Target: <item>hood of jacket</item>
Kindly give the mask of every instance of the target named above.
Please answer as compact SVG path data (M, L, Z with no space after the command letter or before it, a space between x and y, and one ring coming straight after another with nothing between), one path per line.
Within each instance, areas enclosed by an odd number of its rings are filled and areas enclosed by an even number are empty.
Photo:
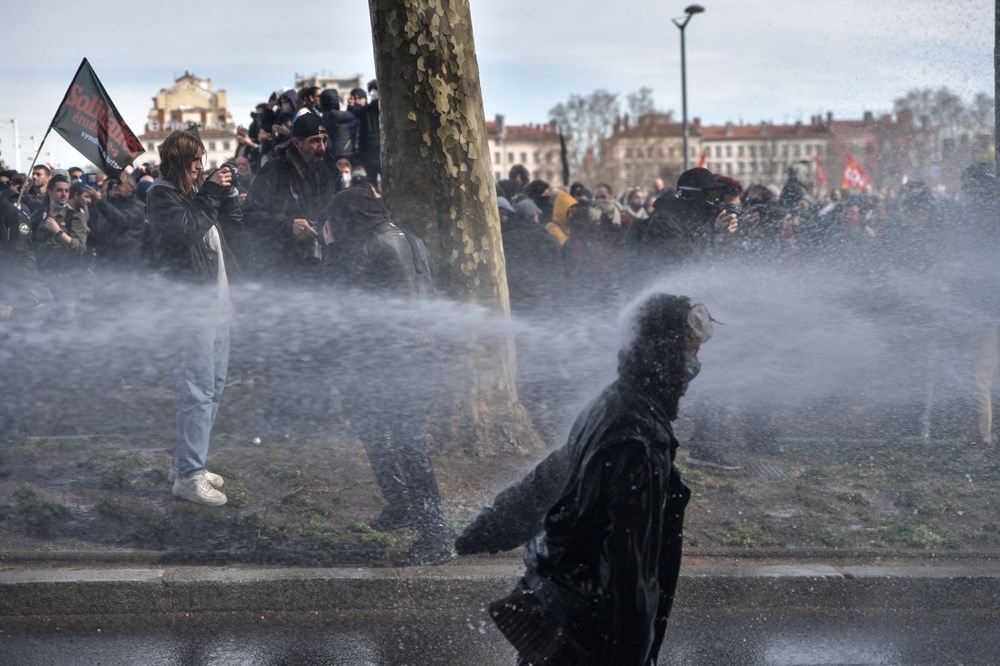
M325 89L320 94L320 107L322 111L339 111L341 103L339 93L336 89Z

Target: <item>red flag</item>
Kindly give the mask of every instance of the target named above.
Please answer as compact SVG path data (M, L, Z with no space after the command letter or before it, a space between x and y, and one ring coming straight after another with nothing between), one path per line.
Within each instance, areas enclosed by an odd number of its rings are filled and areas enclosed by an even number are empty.
M699 168L706 168L707 162L707 151L702 151L699 162L697 166Z
M826 182L825 176L820 158L817 154L815 157L816 171L816 181L821 188Z
M64 139L90 161L111 177L116 177L144 151L141 143L123 120L86 58L84 58L51 125Z
M863 189L869 184L870 180L867 173L853 157L849 155L847 159L841 186L844 188Z

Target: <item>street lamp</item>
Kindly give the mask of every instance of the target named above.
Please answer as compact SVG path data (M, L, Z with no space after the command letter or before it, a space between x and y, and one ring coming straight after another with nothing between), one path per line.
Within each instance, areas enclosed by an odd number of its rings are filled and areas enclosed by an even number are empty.
M686 73L685 46L685 28L694 15L706 11L703 6L692 4L684 9L686 16L681 23L678 19L672 19L673 23L680 29L682 92L682 115L683 137L683 171L688 171L689 159L688 146L689 132L687 114Z

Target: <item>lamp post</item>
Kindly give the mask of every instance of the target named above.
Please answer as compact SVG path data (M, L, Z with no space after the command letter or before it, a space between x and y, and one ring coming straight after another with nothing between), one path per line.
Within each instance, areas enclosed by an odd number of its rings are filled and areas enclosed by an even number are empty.
M685 28L695 14L701 13L706 10L703 6L692 4L685 8L685 17L681 23L679 19L672 19L673 23L680 29L682 93L682 116L683 138L683 171L688 171L689 159L688 145L689 133L687 113L686 74L685 43Z

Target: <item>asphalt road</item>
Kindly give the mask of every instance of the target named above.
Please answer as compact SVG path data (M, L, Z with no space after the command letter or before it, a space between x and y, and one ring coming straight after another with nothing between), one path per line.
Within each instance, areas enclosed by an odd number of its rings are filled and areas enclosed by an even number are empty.
M440 613L417 619L411 615L385 618L315 613L286 613L230 615L184 615L144 619L70 618L24 622L4 620L0 639L0 663L10 666L99 664L105 666L144 664L190 666L210 665L291 666L331 665L344 666L475 666L514 665L515 655L482 612L472 615ZM673 619L659 663L672 666L727 665L896 665L997 664L1000 659L1000 636L997 614L936 613L930 609L917 617L876 615L840 617L836 613L788 619L714 614L710 617L686 616L681 612Z

